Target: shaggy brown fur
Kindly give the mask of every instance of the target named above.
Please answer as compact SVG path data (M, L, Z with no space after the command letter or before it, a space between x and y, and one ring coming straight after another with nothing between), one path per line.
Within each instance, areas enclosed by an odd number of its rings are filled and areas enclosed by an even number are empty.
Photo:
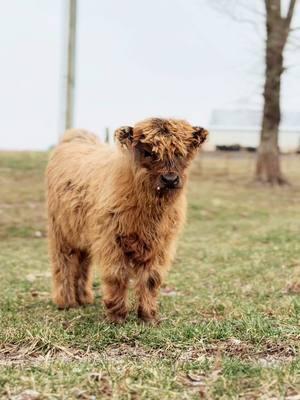
M68 308L93 303L91 263L99 265L102 280L103 298L110 321L121 322L127 317L127 295L129 280L133 280L138 300L138 316L145 321L152 321L156 315L156 302L162 280L174 257L176 239L185 218L185 186L188 167L201 144L206 139L207 133L204 129L193 127L185 121L156 119L154 118L137 123L134 128L124 127L117 130L115 134L118 145L115 149L100 143L94 135L82 130L67 131L50 159L47 172L49 240L53 276L53 298L59 308Z

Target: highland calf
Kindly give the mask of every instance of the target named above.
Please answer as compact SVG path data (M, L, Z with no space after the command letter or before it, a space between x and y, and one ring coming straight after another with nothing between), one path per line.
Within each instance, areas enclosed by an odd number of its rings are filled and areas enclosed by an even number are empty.
M128 313L127 296L129 281L133 281L138 301L138 315L142 320L150 322L155 320L159 288L175 254L176 239L185 218L186 200L185 190L188 168L197 151L206 138L207 133L203 128L195 127L184 121L153 118L139 123L133 127L124 127L117 130L115 134L118 146L114 149L100 143L94 135L82 130L71 130L66 132L50 159L47 172L49 243L53 276L53 299L59 308L68 308L93 303L91 264L99 265L102 284L103 299L109 319L114 322L123 322Z

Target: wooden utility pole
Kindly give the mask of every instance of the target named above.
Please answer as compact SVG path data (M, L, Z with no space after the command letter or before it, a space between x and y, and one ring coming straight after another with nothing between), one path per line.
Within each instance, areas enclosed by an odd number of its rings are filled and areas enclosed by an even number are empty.
M62 68L62 95L60 132L59 131L60 136L65 130L73 127L74 119L74 102L75 80L75 65L76 43L76 22L77 4L77 0L64 0L65 8L64 31L64 42L62 58L63 59Z
M109 143L110 141L110 132L109 127L106 127L105 130L105 143Z

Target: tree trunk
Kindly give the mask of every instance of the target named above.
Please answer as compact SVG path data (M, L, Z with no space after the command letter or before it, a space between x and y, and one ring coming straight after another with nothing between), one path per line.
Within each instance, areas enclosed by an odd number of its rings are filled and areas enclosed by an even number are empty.
M281 48L277 48L268 50L266 70L266 78L264 92L264 105L262 127L260 145L258 150L257 169L256 168L257 179L273 184L283 184L285 181L282 175L280 167L280 154L278 142L279 132L279 126L281 118L280 105L281 75L283 71L283 58Z
M267 0L272 7L267 7L267 30L266 53L266 63L264 93L264 103L262 127L256 167L256 176L257 180L274 184L284 184L286 182L282 175L280 165L280 154L278 142L280 120L281 120L280 104L281 84L281 76L284 70L283 65L283 53L286 40L286 32L280 16L280 7L278 4L278 11L274 5L273 0Z

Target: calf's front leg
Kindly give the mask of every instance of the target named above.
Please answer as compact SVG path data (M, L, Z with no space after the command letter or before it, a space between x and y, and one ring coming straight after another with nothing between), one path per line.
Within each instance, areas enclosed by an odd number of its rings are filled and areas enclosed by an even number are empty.
M157 312L157 299L159 294L159 290L161 285L162 279L160 272L157 270L152 270L148 271L144 271L139 274L136 284L136 292L138 300L138 317L145 322L153 322L156 320Z
M120 323L124 322L127 316L128 310L127 303L128 281L128 276L124 274L120 276L111 275L113 276L104 276L102 282L103 298L104 304L106 308L108 319L112 322L116 323Z

